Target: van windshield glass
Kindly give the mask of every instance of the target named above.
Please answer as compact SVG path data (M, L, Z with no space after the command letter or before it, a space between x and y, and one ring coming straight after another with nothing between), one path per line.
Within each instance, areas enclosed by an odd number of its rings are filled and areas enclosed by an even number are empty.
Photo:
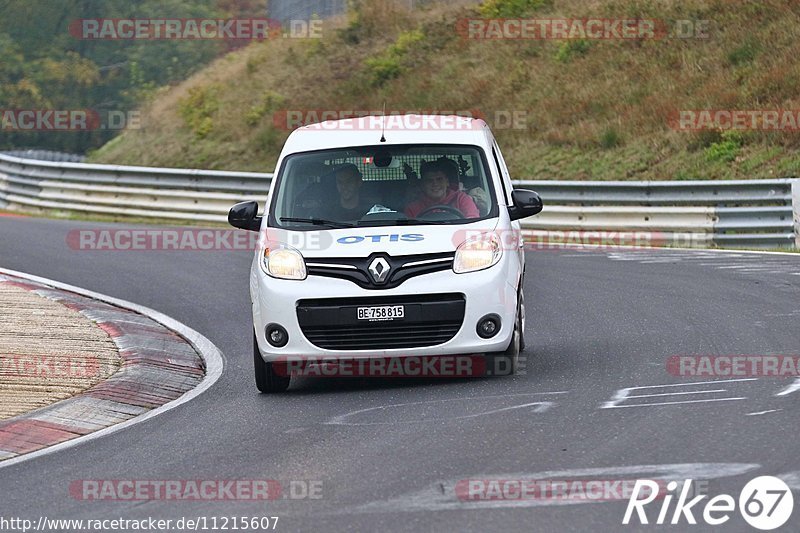
M483 151L475 147L460 145L406 145L402 146L376 146L329 150L297 154L287 157L278 176L270 213L270 226L308 229L411 224L461 224L496 215L497 207Z

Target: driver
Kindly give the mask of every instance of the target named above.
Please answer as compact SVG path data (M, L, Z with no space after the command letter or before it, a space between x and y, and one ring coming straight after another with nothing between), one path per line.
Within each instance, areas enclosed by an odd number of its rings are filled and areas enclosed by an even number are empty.
M363 182L362 175L356 165L347 162L336 169L335 176L338 198L322 206L320 214L322 218L337 221L349 221L358 220L372 208L372 204L361 197L360 190Z
M448 176L448 168L438 159L437 161L423 161L420 168L422 197L408 205L405 210L405 214L410 218L416 218L427 210L434 211L436 206L447 206L458 210L464 218L480 218L479 211L473 199L467 194L459 190L450 187Z

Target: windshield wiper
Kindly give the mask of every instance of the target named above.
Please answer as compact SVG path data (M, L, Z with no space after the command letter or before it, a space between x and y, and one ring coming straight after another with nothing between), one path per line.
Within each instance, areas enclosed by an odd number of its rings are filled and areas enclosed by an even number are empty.
M355 224L344 222L333 221L319 218L308 218L286 217L282 217L278 220L282 222L306 223L314 225L327 226L334 228L352 228L356 227Z

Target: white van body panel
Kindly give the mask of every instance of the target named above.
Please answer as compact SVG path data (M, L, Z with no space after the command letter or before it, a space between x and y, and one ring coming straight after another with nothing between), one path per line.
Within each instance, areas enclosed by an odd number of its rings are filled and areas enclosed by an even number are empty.
M339 121L304 127L294 131L287 140L276 166L276 177L289 155L320 150L364 146L422 144L466 145L480 148L486 157L499 210L497 217L456 225L412 225L309 230L298 231L268 227L268 218L264 215L261 230L262 237L271 242L283 243L299 251L309 266L315 259L366 258L377 251L395 257L453 252L470 236L493 231L503 239L503 256L494 266L475 272L456 274L452 268L410 278L398 286L379 290L362 288L349 280L310 275L302 281L279 279L268 276L262 267L263 248L256 251L250 273L250 288L255 335L262 358L267 362L290 356L402 357L407 356L503 352L511 342L524 269L524 257L519 223L511 221L507 207L511 191L510 177L489 128L482 120L458 117L451 117L459 127L448 131L385 129L385 143L379 143L382 132L378 130L350 130ZM339 351L320 348L306 339L298 320L297 303L304 300L333 299L363 299L381 297L417 298L421 295L462 294L466 303L462 325L453 338L441 344L417 348L354 350ZM490 339L481 339L476 330L477 321L491 313L501 317L500 331ZM265 326L278 323L288 331L288 344L277 349L266 341ZM275 178L266 204L271 205L277 182Z

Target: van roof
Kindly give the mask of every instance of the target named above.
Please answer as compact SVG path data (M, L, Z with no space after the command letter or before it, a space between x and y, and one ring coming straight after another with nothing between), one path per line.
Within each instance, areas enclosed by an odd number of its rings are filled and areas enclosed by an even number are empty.
M370 116L327 121L301 127L293 131L287 140L283 150L283 155L316 150L343 148L354 146L420 144L446 144L487 146L491 137L490 129L483 119L453 115L426 115L406 114L402 115ZM382 132L385 137L385 143L380 143Z

